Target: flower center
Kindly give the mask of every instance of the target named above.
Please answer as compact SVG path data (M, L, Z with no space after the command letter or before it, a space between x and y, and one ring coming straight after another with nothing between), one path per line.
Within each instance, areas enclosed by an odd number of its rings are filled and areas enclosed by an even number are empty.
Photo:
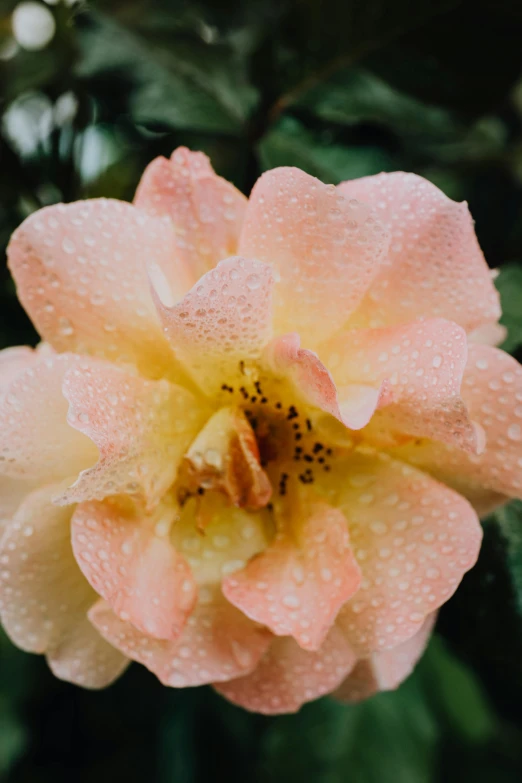
M314 484L319 477L331 470L334 450L320 433L325 431L317 425L324 416L296 399L295 392L284 379L271 376L263 377L256 371L249 371L241 361L239 374L236 383L222 383L218 410L211 416L186 453L178 479L178 498L182 504L189 496L202 495L209 491L217 491L227 495L234 505L255 510L266 507L271 510L274 500L285 497L295 481L305 485Z

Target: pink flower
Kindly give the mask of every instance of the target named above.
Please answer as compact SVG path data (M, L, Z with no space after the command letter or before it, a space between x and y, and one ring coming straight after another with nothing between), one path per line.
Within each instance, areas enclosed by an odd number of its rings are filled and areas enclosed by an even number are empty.
M9 636L24 650L45 653L56 676L90 687L103 687L121 673L130 659L143 663L167 685L178 687L212 683L227 697L249 709L269 713L294 711L304 702L333 691L350 701L396 685L409 673L424 647L436 614L476 560L482 536L477 514L522 493L522 370L513 358L479 340L498 335L499 302L465 205L454 203L421 177L394 172L328 187L297 169L281 168L263 174L248 200L213 172L204 155L178 148L170 160L155 159L145 171L133 204L97 199L46 208L28 218L14 234L7 254L20 299L46 344L36 349L14 348L2 352L1 443L3 477L0 588L0 617Z

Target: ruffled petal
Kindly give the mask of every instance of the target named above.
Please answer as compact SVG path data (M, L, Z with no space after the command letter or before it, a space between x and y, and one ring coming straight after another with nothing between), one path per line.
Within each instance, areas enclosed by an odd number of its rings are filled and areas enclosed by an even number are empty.
M12 382L20 374L25 370L37 362L40 358L40 352L27 346L15 346L4 349L0 351L0 394L4 393Z
M476 238L473 222L466 203L456 203L444 195L436 186L414 174L395 172L382 174L341 183L337 189L348 199L355 198L376 206L378 215L391 234L388 262L381 270L355 317L356 322L375 327L384 326L437 316L454 321L468 331L497 320L500 316L499 296L493 284L490 272Z
M334 625L320 649L314 652L305 651L291 638L285 637L274 640L267 652L252 673L244 677L220 684L216 689L229 700L249 710L265 714L295 713L304 703L320 697L335 690L355 665L356 658L344 636Z
M266 551L250 560L246 567L225 578L223 582L223 591L227 599L252 619L267 626L277 636L293 636L303 649L318 650L329 631L341 606L357 591L360 583L360 571L350 547L346 519L342 513L324 503L312 503L306 510L306 516L300 520L297 512L293 529L278 533Z
M30 216L14 233L8 248L9 265L17 286L19 298L43 338L59 351L96 354L120 363L137 363L144 372L155 376L171 366L172 356L162 332L150 294L145 262L161 271L178 300L189 289L191 281L177 259L173 228L164 221L150 217L129 204L111 200L97 199L47 207Z
M0 545L0 615L4 628L15 644L27 651L42 653L55 648L85 617L96 596L92 589L84 578L73 557L70 541L70 525L71 509L57 507L50 503L56 488L52 485L35 491L28 496L4 530Z
M275 294L276 332L281 333L295 328L308 346L313 347L343 325L360 302L378 270L387 250L388 236L370 208L354 199L344 199L339 191L295 168L279 168L264 173L254 187L248 205L239 246L240 254L271 264L277 272L278 282Z
M373 387L380 392L385 386L386 394L381 394L380 411L371 424L367 435L384 433L384 437L393 439L393 433L424 437L445 442L476 454L483 445L482 439L471 421L460 393L462 379L467 359L468 349L465 332L459 325L441 319L431 319L427 321L381 329L357 329L340 333L324 347L326 361L342 394L342 389L356 383Z
M42 483L60 480L74 475L97 459L97 450L90 440L67 424L67 402L62 392L63 379L67 372L78 364L80 358L69 354L61 354L41 358L16 376L0 398L0 472L13 478Z
M258 358L271 336L273 275L269 267L257 261L234 257L221 262L216 268L204 275L179 304L171 308L162 298L162 292L155 289L155 299L164 329L176 356L205 393L212 396L222 387L223 383L240 376L240 363Z
M72 521L72 546L78 565L96 592L105 599L119 618L132 624L142 632L160 639L178 639L196 602L197 590L190 567L184 557L174 549L168 537L176 509L165 507L159 509L154 515L148 516L131 506L115 501L81 503L74 513Z
M221 260L236 254L239 235L243 221L247 200L233 185L215 174L206 155L180 147L172 155L170 160L160 157L151 162L145 171L138 187L134 201L137 207L153 216L168 216L174 225L177 255L192 273L194 282Z
M484 430L486 446L481 455L471 455L450 447L427 441L416 442L395 450L398 456L422 468L456 489L470 499L482 513L501 503L506 497L522 497L522 367L515 359L498 349L488 345L472 344L469 348L469 354L462 387L462 396L472 418Z
M375 652L394 647L413 636L424 622L425 617L447 601L456 589L464 574L476 561L483 535L476 513L467 501L452 490L413 468L382 455L357 454L333 464L332 472L322 480L332 495L331 503L339 506L348 520L351 544L363 576L359 592L341 608L337 621L360 658Z
M154 506L173 482L182 457L201 424L203 412L196 398L183 388L165 381L148 381L138 376L130 374L102 360L81 358L64 379L63 392L70 405L67 419L71 427L89 437L99 450L99 458L95 465L84 470L74 484L59 497L59 502L68 503L97 499L120 493L130 494Z
M202 595L180 638L176 641L161 641L140 633L130 624L119 619L103 601L95 605L89 615L91 622L106 639L130 658L143 664L158 677L163 684L173 687L186 687L224 681L246 674L254 668L270 643L271 635L265 630L256 625L225 600L219 591Z
M107 642L96 630L85 615L82 621L72 627L61 637L60 641L47 652L47 660L50 668L54 675L60 679L90 689L98 689L106 687L119 677L125 670L129 664L129 659Z
M314 352L300 347L300 336L294 332L274 338L265 349L262 362L275 376L290 383L294 392L307 404L333 416L350 429L359 430L367 424L382 401L383 389L357 383L346 384L340 395L333 378L329 371Z
M376 653L365 659L361 659L333 696L340 701L350 703L361 701L379 692L384 691L394 690L410 675L425 649L431 634L436 618L436 612L427 617L420 629L414 636L401 644L391 649Z

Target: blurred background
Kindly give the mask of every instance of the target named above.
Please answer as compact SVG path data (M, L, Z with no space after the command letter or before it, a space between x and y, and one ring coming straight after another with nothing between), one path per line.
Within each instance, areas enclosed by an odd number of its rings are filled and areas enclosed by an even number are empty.
M488 262L501 270L498 278L508 335L504 348L522 356L522 6L518 0L267 0L193 0L30 0L0 0L0 242L2 249L0 288L0 346L37 342L33 328L17 302L5 264L5 246L13 229L33 210L52 203L102 195L131 200L142 169L153 158L182 144L207 152L216 170L247 193L263 169L293 164L329 183L389 170L405 169L426 176L455 200L468 200ZM237 710L207 688L180 692L162 688L148 672L134 665L116 685L101 693L85 692L53 679L42 659L19 652L0 634L0 780L4 783L114 783L200 783L223 778L229 783L432 783L471 780L475 783L514 783L522 780L522 504L514 503L484 522L485 539L479 563L441 613L433 642L413 676L395 693L383 694L361 705L345 707L326 699L303 708L298 715L267 719Z

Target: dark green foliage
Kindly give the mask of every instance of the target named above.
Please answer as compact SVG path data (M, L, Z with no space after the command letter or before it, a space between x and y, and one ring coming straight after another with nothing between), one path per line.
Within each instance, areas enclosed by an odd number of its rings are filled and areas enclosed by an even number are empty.
M293 164L330 183L396 168L414 171L432 180L452 198L469 202L488 263L501 269L498 281L508 335L503 348L522 357L522 14L516 0L197 0L106 0L48 5L56 20L56 35L43 51L11 53L10 17L17 0L0 0L0 243L4 249L12 231L28 213L46 204L102 195L130 200L145 164L181 144L207 152L216 170L247 193L263 169ZM0 637L0 781L7 783L114 783L202 783L222 779L230 783L483 783L515 783L522 780L522 504L514 503L487 520L480 561L441 613L437 634L413 676L394 694L382 694L359 706L343 706L327 699L305 707L298 715L271 719L244 713L207 689L178 692L161 687L151 675L135 666L107 692L89 693L54 680L41 659L16 651L4 637ZM37 341L34 331L18 302L4 263L0 280L0 346Z

